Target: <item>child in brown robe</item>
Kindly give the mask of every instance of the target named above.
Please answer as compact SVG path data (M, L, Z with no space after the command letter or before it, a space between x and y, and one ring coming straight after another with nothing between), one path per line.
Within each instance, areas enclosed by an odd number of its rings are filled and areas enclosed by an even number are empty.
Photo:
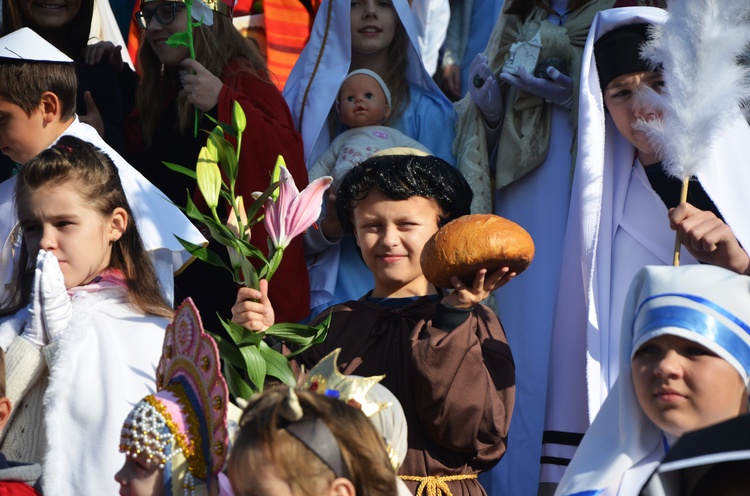
M489 274L486 269L479 270L470 288L454 277L454 292L438 291L423 275L419 261L424 244L441 225L469 212L472 191L458 171L434 156L393 155L371 157L343 177L337 195L337 211L343 227L355 236L363 258L375 278L375 288L359 300L335 305L326 341L305 351L298 361L309 368L335 348L342 348L338 363L342 373L366 376L386 374L382 384L394 393L403 406L409 429L408 453L399 473L412 492L418 493L440 488L445 494L486 495L476 475L495 466L505 452L515 390L514 362L502 326L495 313L479 303L514 276L505 266ZM273 323L273 313L264 291L241 289L233 311L233 320L249 329L262 330Z

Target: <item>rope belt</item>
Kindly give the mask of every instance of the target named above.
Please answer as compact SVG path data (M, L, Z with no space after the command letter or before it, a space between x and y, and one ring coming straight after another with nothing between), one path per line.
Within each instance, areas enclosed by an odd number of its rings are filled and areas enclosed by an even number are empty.
M399 475L399 479L406 481L415 481L420 483L417 489L416 496L422 496L426 494L426 496L453 496L446 482L464 480L477 479L477 474L461 474L463 475L441 476L419 476Z

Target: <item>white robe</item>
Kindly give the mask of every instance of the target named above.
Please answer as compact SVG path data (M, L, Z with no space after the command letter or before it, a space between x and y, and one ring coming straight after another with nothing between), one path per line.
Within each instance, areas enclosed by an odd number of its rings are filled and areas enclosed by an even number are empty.
M124 455L119 452L120 432L124 421L133 406L145 396L154 392L156 366L161 355L165 329L169 322L166 318L145 315L137 311L127 302L125 289L117 287L94 292L78 292L72 296L73 312L69 328L55 341L35 352L43 355L47 362L49 383L44 394L44 408L41 414L46 438L45 459L36 461L43 464L43 493L52 496L116 494L119 488L113 477L124 461ZM6 321L0 329L3 335L9 332L20 333L26 323L21 319ZM25 374L8 370L8 387L26 392L33 384L16 385L12 382ZM9 355L9 359L23 367L25 360L18 362ZM12 349L33 349L29 345ZM12 419L6 430L13 429Z
M145 248L152 260L166 299L171 304L173 300L174 282L174 275L191 261L192 257L177 240L176 236L201 246L207 242L190 220L157 188L106 143L93 128L79 121L77 116L61 136L74 136L90 143L99 148L110 157L118 169L123 188L136 221L137 227ZM12 279L14 261L18 258L21 237L13 234L18 224L14 198L15 178L13 177L0 184L0 276L0 301L6 298L7 292L6 286Z
M598 13L592 25L583 55L579 117L578 153L569 215L563 249L563 260L552 340L545 431L583 434L597 413L618 376L618 353L621 309L632 278L639 268L649 264L670 265L675 233L669 228L666 208L650 187L641 166L633 163L635 149L617 132L611 119L604 113L603 100L593 55L593 42L603 34L619 26L640 22L661 23L666 19L666 11L648 6L605 10ZM734 125L713 143L709 156L713 167L703 167L698 176L699 181L743 246L750 247L750 226L743 217L750 208L750 197L746 191L746 184L750 184L750 152L746 145L750 140L750 129L738 109ZM567 459L572 457L575 446L547 443L543 448L543 455ZM542 482L558 482L565 468L561 465L547 464L542 466ZM681 258L683 264L696 263L683 246Z
M636 496L676 438L668 435L649 419L641 407L636 396L631 368L632 355L645 343L660 335L671 335L697 343L731 364L746 384L750 367L750 278L715 266L694 264L677 267L665 266L648 266L638 271L625 298L621 334L618 348L619 375L569 466L555 494L561 496L599 495L604 496ZM703 318L689 319L682 312L699 312ZM670 314L655 317L649 312L668 309ZM706 394L700 391L692 390L696 394Z

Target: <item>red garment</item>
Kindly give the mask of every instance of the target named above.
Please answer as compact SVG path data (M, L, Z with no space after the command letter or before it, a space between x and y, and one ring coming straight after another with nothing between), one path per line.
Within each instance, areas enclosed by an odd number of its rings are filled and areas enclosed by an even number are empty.
M273 84L243 71L241 63L235 60L230 63L221 76L224 85L219 96L218 109L218 121L231 123L231 114L234 100L239 102L246 114L247 127L243 135L238 177L236 185L236 193L249 201L253 192L265 190L270 183L271 174L279 154L283 156L287 167L300 191L308 185L308 179L301 136L296 129L289 109L281 94ZM273 304L277 322L294 322L305 318L309 315L310 287L302 240L300 235L285 250L282 262L269 285L269 297ZM253 229L251 240L267 255L267 233L262 223L258 223Z
M32 487L23 482L3 481L0 484L0 496L40 496L41 493L38 492Z
M243 138L235 194L242 195L249 206L252 192L265 190L271 182L271 177L278 155L283 155L288 169L300 190L307 186L308 180L301 136L295 128L289 108L278 89L268 80L257 76L245 69L243 61L233 60L225 69L220 78L223 84L218 103L209 113L221 122L231 123L231 113L235 99L243 107L247 123ZM177 117L175 100L172 96L163 103L151 148L144 149L138 111L136 107L127 120L128 160L177 205L185 205L187 188L199 208L205 205L194 180L168 169L161 161L172 162L194 170L200 148L206 144L206 132L199 131L198 137L194 139L192 126L184 133L180 133L175 124ZM192 297L204 317L204 324L211 329L221 329L220 325L212 321L217 311L223 317L231 317L230 310L235 301L237 288L225 270L198 261L192 264L175 279L175 302L188 296ZM309 281L301 237L297 237L286 249L280 266L269 285L269 295L279 322L297 322L309 316L310 294ZM261 221L253 228L251 242L267 255L267 233ZM129 78L121 78L121 88L134 92L135 77L131 72ZM199 130L209 130L215 126L204 115L199 124ZM226 250L215 242L210 245L211 250L226 257Z

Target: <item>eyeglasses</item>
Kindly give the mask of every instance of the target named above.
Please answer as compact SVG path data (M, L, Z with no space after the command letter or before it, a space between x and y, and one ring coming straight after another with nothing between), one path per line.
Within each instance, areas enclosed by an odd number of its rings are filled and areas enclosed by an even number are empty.
M186 7L184 3L172 2L168 2L151 9L142 9L135 13L135 19L141 29L146 29L154 17L163 27L173 22L175 18L177 9L182 9Z

